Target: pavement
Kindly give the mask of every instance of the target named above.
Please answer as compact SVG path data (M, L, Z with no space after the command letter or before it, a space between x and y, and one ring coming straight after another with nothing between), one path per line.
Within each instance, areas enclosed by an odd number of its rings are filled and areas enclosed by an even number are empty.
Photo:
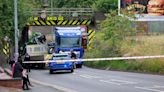
M30 78L30 80L33 86L31 88L29 85L30 90L25 90L13 88L5 87L0 86L0 92L65 92L63 91L62 91L58 89L57 89L54 87L50 85L48 85L39 81L37 81L33 79ZM8 68L3 69L4 68L0 67L0 79L9 79L12 77L8 75L11 75L11 69L7 69ZM6 69L8 71L4 72L5 69Z
M12 88L4 87L0 86L0 92L23 92L23 90L19 89Z
M12 78L10 74L11 74L11 70L7 68L3 68L0 66L0 79L11 79ZM9 72L7 73L7 72ZM9 73L10 73L10 74Z
M4 87L0 86L0 92L63 92L59 90L57 90L51 87L38 84L34 83L32 83L33 85L33 87L30 87L30 90L25 90L12 88Z
M12 88L4 87L0 86L0 92L64 92L59 90L58 90L52 87L38 84L39 83L33 83L32 81L33 87L30 87L29 85L30 90L25 90Z

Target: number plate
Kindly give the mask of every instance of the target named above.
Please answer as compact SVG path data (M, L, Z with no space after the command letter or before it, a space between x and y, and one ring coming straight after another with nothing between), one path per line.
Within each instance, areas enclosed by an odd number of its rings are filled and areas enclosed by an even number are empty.
M62 61L58 61L55 63L60 64L64 64L64 62Z

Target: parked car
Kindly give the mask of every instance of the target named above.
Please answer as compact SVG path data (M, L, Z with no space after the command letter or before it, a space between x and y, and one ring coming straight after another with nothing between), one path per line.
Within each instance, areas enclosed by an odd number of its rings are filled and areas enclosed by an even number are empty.
M68 55L70 54L62 53L55 53L54 55L53 53L51 60L50 58L49 68L49 72L51 75L54 71L61 70L70 70L70 72L74 72L74 62L72 61L68 61L66 60L71 60L70 56Z

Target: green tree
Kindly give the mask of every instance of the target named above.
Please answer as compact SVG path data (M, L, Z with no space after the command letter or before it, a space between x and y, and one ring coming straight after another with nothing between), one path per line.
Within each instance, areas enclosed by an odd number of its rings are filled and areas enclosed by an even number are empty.
M95 1L93 0L55 0L54 2L54 6L58 8L91 8L93 4Z
M117 8L118 3L117 5L118 1L119 0L55 0L54 2L53 0L54 7L59 8L94 8L96 10L104 12L109 12L109 10L116 10Z
M117 15L116 11L112 11L111 13L107 15L107 19L102 22L100 27L100 31L97 32L95 37L91 45L92 45L92 49L86 54L90 57L106 57L121 56L121 52L120 50L122 42L126 37L130 36L135 35L136 31L135 32L135 27L132 26L133 22L128 19L124 17L120 16Z
M11 39L14 39L14 0L0 0L0 25L1 25L0 28L0 46L1 46L0 48L2 48L3 44L2 42L4 37L7 36ZM18 23L20 33L21 33L22 27L26 24L27 20L27 19L29 16L29 14L27 14L27 11L29 11L37 7L38 7L38 3L33 0L18 0L18 21L19 25ZM14 40L12 40L12 43L14 43Z
M92 6L95 10L103 12L109 12L109 10L116 10L118 7L117 8L118 4L118 0L96 0L95 3L94 2Z

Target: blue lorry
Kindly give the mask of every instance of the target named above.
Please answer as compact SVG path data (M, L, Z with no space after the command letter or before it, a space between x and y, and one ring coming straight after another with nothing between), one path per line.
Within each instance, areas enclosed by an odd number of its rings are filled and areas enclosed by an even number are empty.
M64 51L64 53L70 53L70 50L73 50L76 55L77 60L78 59L82 59L83 55L84 55L83 40L83 33L85 30L79 26L80 27L56 27L55 30L56 28L55 32L56 48L56 53L59 53L60 51ZM79 61L75 62L77 68L81 68L83 63L82 61Z

